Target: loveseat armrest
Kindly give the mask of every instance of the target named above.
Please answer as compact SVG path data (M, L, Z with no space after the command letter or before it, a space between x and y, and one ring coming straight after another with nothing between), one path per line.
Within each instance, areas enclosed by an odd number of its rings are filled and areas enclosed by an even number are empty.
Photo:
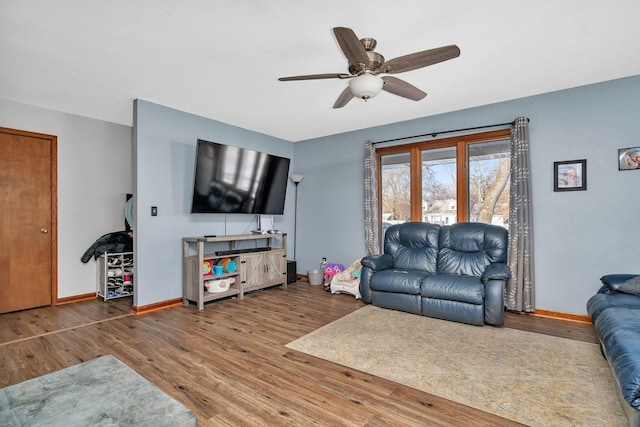
M362 301L368 304L372 303L372 298L370 286L371 277L375 272L392 268L393 266L393 257L389 254L384 253L380 254L365 256L361 261L362 267L360 281L360 293L362 297Z
M372 255L362 258L361 262L363 267L367 267L374 271L378 271L393 268L393 259L391 255L385 253L383 254Z
M614 292L618 291L619 287L629 280L638 276L638 274L608 274L610 275L605 275L601 277L601 281L603 285L607 287L610 291Z
M485 287L484 322L490 325L497 326L504 326L504 298L505 280L497 279L493 279L485 282Z
M482 284L485 284L491 280L507 280L511 278L511 273L509 268L506 264L500 263L495 263L488 265L481 277Z

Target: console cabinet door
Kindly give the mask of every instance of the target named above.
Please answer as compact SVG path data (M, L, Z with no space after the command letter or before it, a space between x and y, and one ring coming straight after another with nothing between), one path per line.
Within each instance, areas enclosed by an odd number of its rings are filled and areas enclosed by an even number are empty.
M286 261L283 250L273 250L269 252L243 255L244 265L243 273L244 287L244 291L246 291L274 284L286 283L286 279L285 275L286 269Z
M280 283L286 280L285 274L286 272L286 260L284 256L284 251L274 251L264 254L265 273L264 278L265 283Z
M244 263L243 271L244 291L261 286L263 283L264 269L263 254L248 254L242 256Z

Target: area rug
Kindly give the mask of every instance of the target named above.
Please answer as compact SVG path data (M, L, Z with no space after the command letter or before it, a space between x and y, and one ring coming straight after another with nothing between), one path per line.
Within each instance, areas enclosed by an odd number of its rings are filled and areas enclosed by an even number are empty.
M588 343L506 328L473 326L390 310L368 305L288 344L289 348L387 379L530 426L627 426L626 419L616 395L615 380L597 345Z
M112 356L107 355L14 385L0 389L0 426L66 426L137 426L174 426L178 427L197 426L196 417L190 410L155 386L119 360Z

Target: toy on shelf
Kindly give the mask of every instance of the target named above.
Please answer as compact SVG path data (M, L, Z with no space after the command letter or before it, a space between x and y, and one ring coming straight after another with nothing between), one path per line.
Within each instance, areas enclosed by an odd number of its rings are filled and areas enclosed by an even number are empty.
M233 283L235 283L235 277L230 277L225 279L217 280L208 280L204 282L205 290L210 293L220 293L228 291Z
M213 261L211 260L204 260L203 265L203 275L206 276L211 276L213 272Z
M224 271L227 271L227 264L232 261L231 260L232 259L228 258L229 257L221 259L217 264L222 266Z
M230 261L226 264L225 268L226 272L231 273L232 273L236 272L237 268L236 262L232 261Z

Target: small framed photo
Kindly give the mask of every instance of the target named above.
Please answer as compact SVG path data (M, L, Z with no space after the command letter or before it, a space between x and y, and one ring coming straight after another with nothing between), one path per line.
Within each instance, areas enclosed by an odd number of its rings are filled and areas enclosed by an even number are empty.
M628 170L636 170L640 169L640 147L632 147L626 148L618 149L618 159L619 171Z
M554 192L567 191L579 191L587 189L587 168L586 159L577 160L554 162Z

